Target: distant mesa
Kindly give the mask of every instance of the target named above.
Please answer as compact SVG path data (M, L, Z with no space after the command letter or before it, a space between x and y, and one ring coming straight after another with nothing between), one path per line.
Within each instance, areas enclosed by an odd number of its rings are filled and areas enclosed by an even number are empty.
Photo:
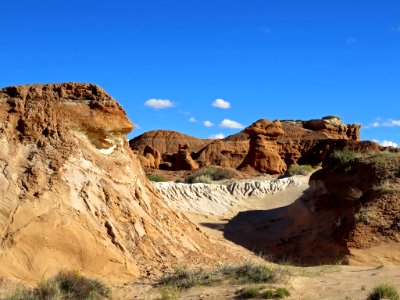
M177 132L165 130L158 130L147 132L129 141L131 147L141 158L149 155L143 151L147 146L151 146L161 157L158 169L169 170L192 170L196 164L199 168L214 165L229 168L233 168L248 173L257 173L280 174L293 164L304 164L319 165L323 163L333 151L347 148L359 151L380 150L380 146L373 142L360 142L360 124L344 124L339 116L326 116L321 119L305 120L277 120L273 122L262 118L240 132L222 139L200 139ZM194 163L188 164L181 164L178 158L179 145L186 145L191 158ZM149 163L144 163L144 168L152 168Z

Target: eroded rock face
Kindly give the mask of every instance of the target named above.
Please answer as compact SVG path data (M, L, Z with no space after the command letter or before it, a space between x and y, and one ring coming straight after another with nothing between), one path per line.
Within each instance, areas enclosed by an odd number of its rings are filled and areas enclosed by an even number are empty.
M175 170L195 170L199 168L197 164L192 158L190 154L188 145L180 145L179 143L179 147L178 152L176 156L175 166Z
M190 155L200 167L215 165L223 167L239 169L246 172L264 172L273 173L282 172L291 165L296 163L317 165L323 163L337 146L339 150L347 147L355 150L359 149L362 151L366 145L360 142L360 124L344 124L338 116L328 116L320 119L306 121L296 120L289 120L281 121L279 126L270 126L267 132L262 126L273 123L267 120L260 120L255 123L264 124L256 128L253 124L241 132L227 137L221 140L204 140L178 133L164 130L147 132L130 141L131 148L142 156L145 145L150 145L161 153L160 169L176 170L176 156L179 149L179 143L187 144ZM378 144L371 142L368 148L382 149Z
M284 172L287 168L285 162L281 159L276 141L277 137L285 135L282 126L279 120L271 122L264 119L253 123L250 127L246 128L245 132L248 133L250 140L249 142L250 146L249 151L243 162L238 168L241 169L251 168L259 172L271 174L279 174Z
M44 276L50 276L62 269L80 270L90 275L115 280L125 280L143 275L150 276L159 270L184 261L191 263L210 261L207 255L213 256L213 247L202 233L181 214L171 211L145 177L138 159L129 148L125 135L134 128L118 103L101 88L93 84L68 83L64 84L29 85L0 89L0 233L2 238L0 250L0 275L27 281L38 281Z

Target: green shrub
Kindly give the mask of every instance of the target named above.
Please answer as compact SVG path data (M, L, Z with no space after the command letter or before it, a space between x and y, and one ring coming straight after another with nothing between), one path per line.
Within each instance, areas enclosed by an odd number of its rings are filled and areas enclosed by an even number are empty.
M98 299L111 299L111 290L99 281L82 276L77 272L61 272L53 278L40 282L36 288L32 289L18 289L11 295L5 298L5 300L44 300L55 299L59 300L82 299L89 299L93 300Z
M287 274L282 268L263 265L251 264L249 264L226 266L207 271L202 269L198 270L177 269L174 273L163 277L158 284L161 286L171 286L176 287L179 289L188 289L197 286L206 286L218 284L224 281L234 284L248 284L269 283L276 282Z
M185 178L185 182L188 183L200 183L198 182L206 183L210 183L212 179L213 180L220 181L218 180L230 179L234 177L235 176L234 172L224 169L211 167L207 169L198 171L194 174L190 175ZM205 177L201 178L205 180L205 182L195 178L201 177L203 176L207 176L206 177L210 178L210 182L207 182L207 178L206 180Z
M398 185L392 184L388 181L386 181L379 185L374 187L374 191L380 194L400 194L400 188Z
M290 293L287 288L278 288L277 290L276 288L275 294L275 298L281 299L286 297L290 296Z
M240 297L248 299L252 298L269 299L282 299L287 297L291 295L287 288L279 288L272 290L268 290L262 291L263 287L248 287L250 288L245 288L240 291L239 294Z
M158 175L148 175L147 177L150 181L157 182L164 182L168 181L162 176Z
M288 176L301 175L307 175L310 173L314 172L316 170L310 165L304 165L292 164L286 172L287 177Z
M201 176L197 176L193 178L192 183L201 183L210 184L212 181L212 177L208 175L199 175Z
M391 285L386 284L382 284L374 288L374 289L370 294L368 297L368 300L378 300L382 299L399 300L400 298L398 293L395 287Z
M226 277L237 283L259 283L276 282L282 273L281 274L282 270L278 268L274 268L272 265L268 266L264 265L246 264L236 266L226 266L221 269L222 274Z
M260 294L260 288L256 287L248 287L250 288L246 288L240 291L240 296L247 299L255 298L259 296Z
M362 154L346 149L345 150L341 150L335 151L330 156L332 160L333 160L337 167L341 167L346 165L351 162L361 158L362 156Z
M215 284L220 282L221 280L220 276L219 276L218 272L206 271L202 269L196 270L188 270L185 268L181 269L177 268L173 274L162 277L159 283L162 286L171 286L175 287L179 289L187 289L191 288L195 286L206 286Z

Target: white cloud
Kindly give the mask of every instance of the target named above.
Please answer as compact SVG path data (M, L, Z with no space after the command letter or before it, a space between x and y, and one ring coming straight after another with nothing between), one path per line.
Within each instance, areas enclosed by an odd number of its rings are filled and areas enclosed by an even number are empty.
M222 99L216 99L212 104L213 107L224 109L229 109L231 105L230 104L229 102Z
M356 43L358 41L354 38L348 38L346 42L348 46L349 45L352 45Z
M142 129L140 125L135 123L133 124L135 129L140 130Z
M154 109L159 109L170 108L175 106L175 104L169 100L160 99L156 99L152 98L154 99L150 99L145 102L144 105L150 107Z
M214 124L210 121L207 120L203 122L203 125L207 127L212 127Z
M217 133L219 134L210 135L209 138L212 139L221 139L225 138L225 135L222 133Z
M369 124L369 127L393 127L400 126L400 120L386 119L388 120L382 121L376 121L372 123Z
M194 123L198 122L196 118L192 117L190 117L188 121Z
M229 119L225 119L218 125L221 127L229 128L234 129L244 129L242 128L246 127L238 122Z
M377 140L372 140L375 142L381 145L381 146L388 147L399 147L400 145L392 141L386 140L381 141Z

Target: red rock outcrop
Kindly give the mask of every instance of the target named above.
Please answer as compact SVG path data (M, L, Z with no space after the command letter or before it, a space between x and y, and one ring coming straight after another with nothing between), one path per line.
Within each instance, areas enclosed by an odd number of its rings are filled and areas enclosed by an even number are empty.
M176 156L179 149L179 143L187 144L190 155L197 164L201 167L212 165L238 169L247 172L263 172L274 173L281 172L294 163L318 165L328 158L331 152L337 149L365 147L365 144L360 143L360 125L354 124L344 124L340 118L335 116L328 116L319 120L299 121L289 120L281 121L277 133L267 132L270 136L260 134L252 129L250 129L253 125L238 133L221 140L203 140L170 131L154 131L143 134L130 141L131 148L142 155L146 145L150 145L159 151L161 155L160 169L175 170ZM371 142L368 147L372 149L380 149L381 147L375 143ZM269 120L258 120L258 124L271 124Z
M226 225L224 235L230 240L258 253L264 253L278 261L289 258L294 264L309 265L331 264L340 262L344 263L369 265L400 265L400 170L400 153L380 152L369 152L366 147L367 154L358 151L352 154L347 151L336 158L330 157L322 169L312 174L309 182L310 187L300 198L290 205L269 211L253 211L241 212Z
M272 122L265 120L259 120L244 130L249 136L250 140L249 144L250 148L243 162L239 167L239 169L245 169L251 168L259 172L271 174L279 174L284 172L287 168L285 162L280 158L278 146L276 142L277 137L285 135L282 126L279 120Z
M90 84L67 83L63 84L29 85L0 89L0 215L0 232L2 240L0 247L0 276L28 281L39 281L44 276L50 276L62 269L81 270L86 274L111 280L128 280L142 275L147 276L156 275L158 270L182 263L203 263L212 261L212 256L217 257L214 247L202 233L182 214L172 211L147 180L137 158L129 148L125 135L134 128L120 105L100 87ZM151 154L156 160L158 154Z
M176 156L175 166L174 170L195 170L199 168L198 164L193 160L191 156L189 151L189 147L185 144L186 145L179 145L178 152Z

